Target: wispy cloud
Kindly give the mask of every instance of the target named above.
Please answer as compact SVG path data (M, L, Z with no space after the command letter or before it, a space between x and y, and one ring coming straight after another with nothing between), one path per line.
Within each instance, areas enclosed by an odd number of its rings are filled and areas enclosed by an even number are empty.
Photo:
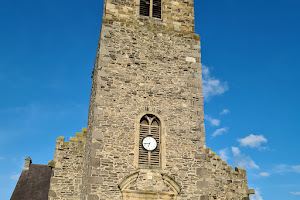
M291 167L285 164L278 164L280 165L276 165L273 170L274 173L279 173L279 174L283 173L290 172L292 171Z
M300 195L300 192L289 192L293 195Z
M20 176L20 174L13 174L15 175L11 175L10 178L11 180L18 181L18 180Z
M264 177L269 177L270 175L270 173L265 172L261 172L259 175L259 176Z
M241 153L238 147L232 147L232 153L235 155L233 156L240 155Z
M226 82L223 82L219 80L212 76L211 75L208 67L204 65L202 65L202 76L203 76L202 80L203 88L203 92L204 100L206 101L210 99L211 97L223 94L224 93L228 90L228 86Z
M240 146L244 146L244 147L248 146L252 148L259 147L264 143L267 143L267 139L262 135L256 135L250 134L250 135L244 138L238 139L238 141L240 144Z
M222 149L218 152L220 156L222 159L223 160L227 162L228 158L229 160L228 152L228 148L224 148L226 149Z
M205 120L206 120L211 124L209 125L215 126L219 126L221 121L218 119L213 118L207 115L205 115Z
M300 173L300 165L296 165L298 166L292 166L292 169L299 173Z
M234 157L235 163L237 166L248 169L253 168L257 169L260 167L255 164L255 163L250 157L245 155L246 154L242 154L238 147L232 147L232 152Z
M0 157L0 160L4 160L5 158L4 157Z
M231 112L227 109L223 109L220 113L220 115L225 115L230 113Z
M211 136L214 137L221 135L222 135L228 131L228 128L221 128L217 129L217 130L213 132Z
M292 172L300 173L300 165L290 166L292 165L282 164L278 164L280 165L276 165L272 170L273 173L283 174L286 173L294 173Z
M262 195L261 197L261 192L259 188L256 188L255 190L255 194L254 195L250 195L250 200L263 200Z

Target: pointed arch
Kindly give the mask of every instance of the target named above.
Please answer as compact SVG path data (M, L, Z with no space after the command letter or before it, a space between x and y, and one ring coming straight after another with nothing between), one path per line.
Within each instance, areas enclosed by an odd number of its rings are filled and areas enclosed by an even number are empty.
M165 128L164 123L160 116L156 113L148 111L142 113L137 117L136 122L135 130L135 135L134 166L141 168L165 168L166 164L165 157ZM147 136L151 136L156 140L157 144L157 148L150 152L144 149L142 145L142 140Z
M147 114L142 117L140 121L139 132L139 160L138 162L139 166L144 167L160 167L161 162L160 161L160 153L161 147L160 149L161 144L160 137L161 139L160 132L161 132L160 121L155 115L151 114ZM149 151L144 148L142 142L144 138L149 137L149 136L155 139L157 146L153 151Z

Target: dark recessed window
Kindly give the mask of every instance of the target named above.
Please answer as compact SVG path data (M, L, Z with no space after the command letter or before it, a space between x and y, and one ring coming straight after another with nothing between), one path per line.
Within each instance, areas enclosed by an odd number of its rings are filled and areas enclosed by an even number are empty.
M140 15L145 16L146 16L157 18L161 18L161 0L140 0Z

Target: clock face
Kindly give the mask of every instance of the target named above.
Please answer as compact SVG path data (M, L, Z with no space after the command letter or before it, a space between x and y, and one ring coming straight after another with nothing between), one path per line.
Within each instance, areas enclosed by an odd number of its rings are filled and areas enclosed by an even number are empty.
M156 149L157 145L157 143L155 139L152 137L148 136L144 138L142 142L144 148L149 151L154 151L152 150Z

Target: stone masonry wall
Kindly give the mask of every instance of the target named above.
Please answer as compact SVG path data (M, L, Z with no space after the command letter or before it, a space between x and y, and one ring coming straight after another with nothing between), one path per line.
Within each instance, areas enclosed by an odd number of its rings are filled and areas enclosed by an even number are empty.
M226 162L225 162L207 147L205 147L198 150L198 152L194 156L194 163L191 167L196 171L195 182L195 187L199 189L200 192L199 197L200 200L249 200L249 195L255 192L248 189L246 170L236 167L234 171L231 166L228 166ZM191 199L188 194L186 199ZM175 174L174 170L172 170Z
M117 186L124 177L137 170L134 164L135 133L136 129L135 125L137 118L141 113L150 111L161 115L161 119L166 125L166 150L167 162L174 157L182 158L184 151L178 153L179 149L194 150L205 143L205 136L203 120L203 102L201 84L200 43L198 34L185 34L168 29L158 22L142 21L124 23L111 20L104 20L101 32L100 46L93 76L93 88L90 109L88 143L90 157L88 162L89 180L87 192L92 199L120 199L120 192Z
M70 138L69 142L65 142L63 136L57 139L55 151L54 160L48 163L53 167L53 174L50 181L49 200L79 200L82 188L83 161L84 153L84 148L86 141L86 128L83 128L81 132L76 133L76 136Z
M154 19L161 22L164 26L177 31L193 33L194 31L194 0L161 0L162 6L162 19ZM106 0L104 10L104 17L109 20L119 21L124 22L134 21L138 19L140 20L149 18L143 16L139 16L139 10L140 0Z
M91 147L90 153L88 187L89 199L121 199L121 192L117 186L126 176L137 172L141 174L141 169L134 167L134 136L136 132L135 119L142 113L152 112L160 115L160 120L164 121L166 132L166 165L165 169L150 170L151 173L168 174L180 185L182 189L178 199L223 199L230 198L238 200L249 197L245 171L238 168L234 171L224 163L214 154L205 147L205 136L203 122L203 102L201 84L200 51L199 36L192 34L182 34L168 30L142 25L137 28L134 24L128 24L115 22L102 25L100 52L94 72L94 83L95 95L92 109L94 114L91 120L92 128L89 140Z
M249 194L245 170L238 168L234 171L225 163L205 146L205 138L200 47L200 37L194 33L194 27L193 0L162 0L163 9L162 20L138 16L138 1L132 0L106 0L105 10L97 55L94 68L89 115L87 141L85 151L83 186L81 199L96 200L176 199L181 200L247 200ZM135 139L139 131L137 123L144 114L155 114L162 123L163 152L165 156L161 156L163 165L159 168L152 169L139 167L136 161L138 151L136 151L139 144Z

